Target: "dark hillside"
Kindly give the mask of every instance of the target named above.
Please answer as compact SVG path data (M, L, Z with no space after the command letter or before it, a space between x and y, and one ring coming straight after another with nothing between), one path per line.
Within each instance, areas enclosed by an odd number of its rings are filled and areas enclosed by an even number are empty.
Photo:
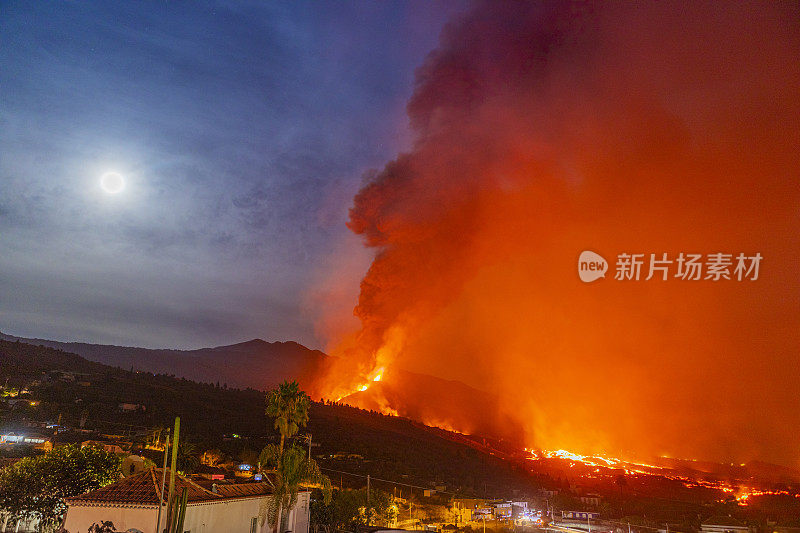
M124 434L130 439L145 439L151 429L170 426L177 415L182 418L182 433L200 449L219 447L237 452L244 448L259 450L274 433L264 413L264 393L253 389L235 389L195 382L173 376L125 370L89 361L79 356L51 348L0 340L0 380L16 387L28 386L31 398L41 402L33 408L0 411L3 425L21 423L23 417L43 421L54 421L61 415L63 424L76 428L85 416L85 427L103 432ZM313 451L324 467L417 485L445 484L448 491L462 491L468 494L508 494L510 490L529 491L538 485L535 477L497 458L446 438L441 429L428 427L404 418L387 416L346 406L314 403L311 410L311 421L306 431L313 435ZM144 410L128 413L119 413L119 403L143 404ZM77 373L65 377L54 371ZM239 439L222 438L235 433Z

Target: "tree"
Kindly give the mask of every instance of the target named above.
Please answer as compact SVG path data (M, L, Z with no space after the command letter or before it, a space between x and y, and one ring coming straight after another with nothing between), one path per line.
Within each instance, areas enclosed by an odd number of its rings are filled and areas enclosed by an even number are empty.
M191 474L196 470L200 463L196 447L193 443L186 441L180 441L178 445L177 458L177 470L185 475Z
M269 444L262 451L258 460L258 470L269 469L274 471L274 480L270 481L272 485L273 493L266 501L266 505L260 512L261 524L268 518L274 525L276 533L279 533L283 510L292 508L297 503L297 496L302 483L313 483L321 485L326 503L330 501L330 480L320 472L319 466L312 458L307 457L303 449L293 444L287 449L285 445L286 439L295 436L299 429L307 424L310 399L306 393L300 389L296 381L291 382L285 381L267 394L267 415L275 418L274 426L280 433L280 445Z
M239 460L243 463L253 465L258 463L260 455L258 452L249 448L245 447L238 455Z
M337 530L345 530L354 531L368 524L391 527L396 519L398 511L391 494L375 489L370 490L369 506L367 506L366 489L345 489L332 492L332 498L327 502L321 499L316 493L312 494L311 522L316 532L320 530L326 533Z
M311 493L310 512L310 518L312 530L317 533L321 530L325 533L329 533L336 529L336 518L335 507L337 490L332 493L332 500L326 504L320 490L316 489Z
M120 476L120 458L98 447L89 447L81 448L74 444L56 448L42 456L25 458L5 468L0 471L0 508L4 509L12 519L39 519L42 527L51 527L58 523L66 507L65 498L90 491L118 480Z
M305 427L309 418L308 412L310 404L310 399L306 393L299 388L299 384L295 381L285 381L276 388L268 392L266 412L267 416L275 418L274 427L280 434L280 443L279 450L282 454L285 444L285 440L295 435L301 427Z
M201 463L204 465L213 467L217 465L222 459L222 453L219 449L215 448L213 449L205 450L201 458Z
M274 469L274 477L271 481L273 492L268 498L266 507L261 511L261 524L267 517L270 523L275 524L276 533L279 532L283 509L290 510L296 503L299 490L302 484L315 484L320 485L325 503L329 503L331 496L331 486L329 478L321 473L316 461L307 457L305 450L300 447L293 445L281 452L274 444L269 444L262 452L259 462L259 468Z

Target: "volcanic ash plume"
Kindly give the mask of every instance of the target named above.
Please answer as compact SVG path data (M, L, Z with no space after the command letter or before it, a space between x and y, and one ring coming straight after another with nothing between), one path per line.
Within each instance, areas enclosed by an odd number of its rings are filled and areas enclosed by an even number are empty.
M798 350L800 221L800 14L796 3L596 3L487 2L452 23L443 32L440 45L419 69L408 113L415 137L413 147L370 177L355 198L348 225L376 252L355 308L362 330L338 343L338 359L322 386L328 399L369 388L377 376L395 392L382 408L404 414L420 412L422 400L427 418L468 432L480 419L514 420L528 446L645 456L657 454L742 461L757 458L797 464L796 430L800 425ZM644 281L614 281L613 262L620 253L762 254L761 274L757 281ZM487 393L492 402L441 393L434 402L418 394L397 395L402 370L459 381ZM577 258L583 249L600 253L613 265L605 279L584 285L577 276Z

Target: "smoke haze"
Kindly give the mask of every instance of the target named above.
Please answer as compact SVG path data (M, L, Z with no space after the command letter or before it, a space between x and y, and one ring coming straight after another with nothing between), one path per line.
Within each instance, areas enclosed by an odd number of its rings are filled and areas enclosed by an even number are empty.
M417 71L415 91L406 108L415 137L412 148L369 176L354 201L348 226L375 252L355 309L361 330L333 340L338 361L319 388L326 397L346 396L382 369L400 369L461 381L498 399L494 408L441 398L439 422L464 430L469 418L513 419L527 446L643 457L665 455L742 462L755 459L798 465L797 430L800 425L800 288L798 267L800 207L800 11L796 3L491 3L479 4L445 28L439 45ZM614 281L613 262L620 253L760 253L764 257L758 281ZM577 259L582 250L593 250L610 261L607 279L584 285L576 275ZM415 394L402 401L395 396L390 408L407 415Z

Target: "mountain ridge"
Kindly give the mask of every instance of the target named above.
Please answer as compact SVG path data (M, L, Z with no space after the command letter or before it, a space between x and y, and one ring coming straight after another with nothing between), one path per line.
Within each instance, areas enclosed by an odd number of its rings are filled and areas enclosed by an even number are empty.
M268 390L285 380L297 380L302 387L316 397L329 368L336 358L293 341L267 341L258 338L229 345L188 350L144 348L23 338L0 332L0 340L17 341L74 353L91 361L127 370L131 369L157 374L171 375L203 383L214 383L244 389ZM400 369L387 370L384 382L374 383L373 390L348 396L343 403L373 411L386 412L388 407L398 414L428 424L505 439L521 444L522 436L519 425L508 413L503 414L496 396L460 382ZM481 413L463 408L476 397L485 408Z
M89 360L124 369L132 369L154 373L170 374L200 382L223 382L228 385L240 388L270 389L284 379L290 378L297 379L303 384L311 382L315 378L317 370L329 356L318 350L312 350L294 341L279 341L269 342L262 339L253 339L233 344L188 350L147 348L78 342L66 342L44 339L20 337L0 332L0 339L44 346L77 354Z

